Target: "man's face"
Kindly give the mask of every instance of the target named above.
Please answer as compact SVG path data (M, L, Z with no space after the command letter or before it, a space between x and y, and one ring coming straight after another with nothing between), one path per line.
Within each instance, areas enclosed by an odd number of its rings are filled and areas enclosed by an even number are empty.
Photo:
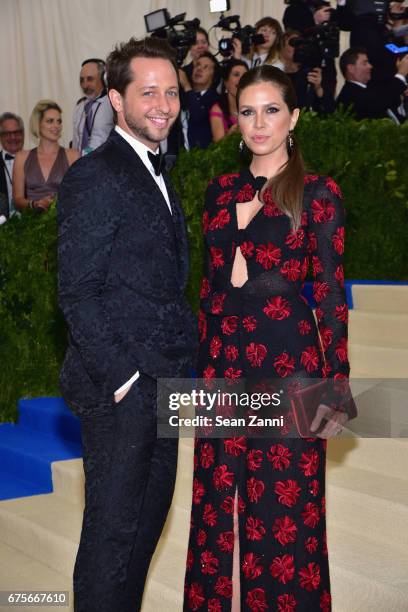
M196 62L192 75L192 81L194 86L199 88L203 90L207 90L211 85L213 80L214 70L214 62L210 58L206 57L200 57Z
M96 98L101 92L103 88L103 84L100 77L97 64L94 62L87 62L82 68L80 74L80 85L83 91L85 96L89 98Z
M154 151L160 142L168 136L171 127L174 123L180 110L179 89L177 73L169 60L158 58L133 58L130 65L134 76L133 80L128 86L124 96L113 89L108 92L112 104L118 114L118 125L127 132L135 137Z
M370 81L373 66L370 63L366 54L359 54L355 64L348 65L348 80L350 80L366 84Z
M0 127L1 132L0 137L1 147L7 152L12 155L14 155L23 148L24 140L24 131L20 127L17 121L13 119L8 119L3 121Z

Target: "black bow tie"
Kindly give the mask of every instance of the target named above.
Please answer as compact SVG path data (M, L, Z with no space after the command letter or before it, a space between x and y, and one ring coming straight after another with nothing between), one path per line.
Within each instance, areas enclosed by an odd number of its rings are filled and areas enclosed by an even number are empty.
M6 161L10 160L14 160L15 158L14 156L7 153L5 153L5 159Z
M162 171L163 160L163 156L161 152L157 154L155 154L149 151L148 154L149 159L154 169L156 176L160 175Z

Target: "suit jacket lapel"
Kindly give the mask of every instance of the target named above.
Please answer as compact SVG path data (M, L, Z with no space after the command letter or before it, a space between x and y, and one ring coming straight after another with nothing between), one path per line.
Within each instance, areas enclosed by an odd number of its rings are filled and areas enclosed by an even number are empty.
M3 193L6 199L8 205L8 191L7 184L6 171L4 166L5 164L1 150L0 151L0 193Z

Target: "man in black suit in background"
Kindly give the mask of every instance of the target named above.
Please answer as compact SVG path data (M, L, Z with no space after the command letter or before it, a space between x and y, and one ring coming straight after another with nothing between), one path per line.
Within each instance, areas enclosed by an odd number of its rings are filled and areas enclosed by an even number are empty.
M177 459L177 439L157 439L156 382L159 377L189 377L195 351L196 326L194 318L184 296L188 273L187 237L183 215L176 195L155 154L177 117L180 108L177 69L172 51L164 40L149 38L118 45L108 58L107 67L109 96L117 117L117 124L106 142L92 153L82 158L68 171L60 188L58 201L59 243L59 298L69 329L70 342L61 374L61 387L68 404L81 419L86 493L82 533L74 573L75 612L133 612L140 609L147 571L169 509L174 488Z
M389 117L397 123L402 123L405 118L401 114L402 97L407 88L408 60L408 54L397 61L395 77L379 81L371 80L372 66L368 58L365 48L355 47L345 51L340 58L340 68L345 79L345 83L336 101L336 106L352 107L358 120L369 118L382 118Z

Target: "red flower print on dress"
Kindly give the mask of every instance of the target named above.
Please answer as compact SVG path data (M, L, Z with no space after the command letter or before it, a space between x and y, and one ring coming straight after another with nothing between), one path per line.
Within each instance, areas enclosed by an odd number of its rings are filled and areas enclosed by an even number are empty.
M220 533L217 540L217 545L222 552L229 553L233 552L234 544L234 531L226 531Z
M308 373L310 373L317 370L319 366L319 354L317 348L314 346L310 346L301 352L301 363L304 367Z
M215 592L219 595L227 598L231 598L232 596L232 580L226 576L220 576L217 580L217 581L215 585Z
M343 305L336 306L335 311L335 317L340 321L346 323L348 322L348 307L346 303L341 304Z
M324 314L323 310L319 307L317 307L315 311L316 316L317 320L319 323L323 320L324 316Z
M223 310L224 305L224 301L226 297L226 294L218 294L213 297L211 304L211 310L212 314L221 314Z
M283 265L280 270L283 276L288 280L292 281L296 281L300 278L301 274L301 263L299 260L292 259L285 261Z
M271 462L274 469L281 471L288 468L290 464L293 453L285 446L279 443L271 446L271 447L267 454L267 459Z
M344 286L344 269L342 265L339 265L336 269L335 274L335 278L339 284L342 289Z
M312 502L308 502L304 507L304 509L301 514L304 524L309 527L314 528L316 527L320 520L320 513L319 508L316 504Z
M283 481L277 481L274 488L275 492L278 497L279 503L288 507L293 507L297 503L301 490L296 480L289 480Z
M224 373L224 376L226 380L227 384L233 384L237 382L240 378L242 374L242 370L238 369L234 369L233 367L229 367Z
M188 549L187 555L187 559L186 563L187 571L191 571L192 568L194 563L194 557L193 553L191 549Z
M246 579L252 580L257 578L261 575L263 571L263 567L261 563L261 557L260 557L253 553L246 553L243 560L242 567L243 574L245 575Z
M306 320L302 320L298 322L298 326L299 332L301 335L306 335L310 333L312 329L312 325Z
M213 599L208 600L208 612L222 612L222 606L220 600L215 598L211 598Z
M335 210L333 203L329 200L324 198L319 200L313 200L311 205L313 220L316 223L324 223L334 220Z
M224 449L226 453L231 455L237 457L246 452L247 446L247 442L245 436L233 437L235 438L226 439L224 442Z
M220 210L219 210L215 217L213 217L209 224L209 230L212 231L219 229L221 229L230 223L230 213L225 208Z
M345 232L344 227L339 227L334 234L333 233L332 240L333 246L336 252L341 256L344 252L344 242Z
M253 449L248 452L247 457L247 467L249 471L255 471L260 468L262 463L263 457L263 451L261 450Z
M261 367L264 360L267 354L267 350L265 345L261 344L257 344L252 341L246 348L246 356L252 367Z
M230 190L221 193L216 199L216 200L217 205L224 205L228 204L231 200L233 192Z
M315 278L318 274L323 272L324 271L323 266L320 260L317 256L313 256L312 259L312 273Z
M212 263L213 268L219 268L223 266L224 266L224 258L222 249L214 247L210 247L211 265Z
M204 604L205 598L203 592L203 588L200 584L196 583L192 583L189 588L188 593L188 603L189 609L193 611L197 611Z
M233 345L229 345L224 348L225 355L227 360L230 361L234 362L238 357L239 352L237 347Z
M321 514L324 515L326 511L326 500L325 496L322 496L321 501Z
M197 536L197 545L200 546L204 546L206 542L207 538L207 534L206 533L203 529L199 529Z
M291 375L295 368L295 358L291 357L285 352L284 352L276 358L273 365L276 371L281 378L283 378Z
M255 247L252 241L245 241L240 245L240 249L242 254L244 258L248 259L251 258L254 254Z
M236 199L237 203L243 202L247 202L253 200L255 193L255 191L251 184L246 183L242 188L241 186L241 188L237 194Z
M305 237L305 233L303 229L299 228L297 231L291 230L289 234L286 236L285 243L290 249L294 250L303 246L304 239Z
M243 319L242 323L244 327L247 332L251 332L255 330L257 326L257 322L254 316L248 316Z
M270 243L266 245L259 245L256 249L256 261L262 265L264 269L269 270L275 265L279 265L281 258L281 249Z
M234 315L231 316L223 317L221 325L222 333L226 335L231 335L236 332L238 323L238 317Z
M318 480L314 479L310 484L309 487L309 491L313 496L317 496L317 495L319 491L319 484Z
M201 571L203 574L212 575L216 574L218 572L219 560L212 552L207 550L201 553L200 559Z
M323 350L325 352L332 342L333 338L333 330L330 328L322 326L320 326L319 332Z
M210 355L212 359L216 359L220 356L222 345L221 339L217 336L215 336L211 339L210 348Z
M231 186L234 184L235 179L239 178L239 173L229 173L224 175L223 175L218 178L218 182L220 187L223 188Z
M246 506L245 502L244 501L240 495L238 495L238 514L241 514L245 512Z
M329 592L325 590L324 591L320 598L320 607L322 611L323 612L330 612L331 610L331 596Z
M276 612L295 612L297 602L293 595L285 593L278 596L277 601L278 607Z
M248 540L254 541L258 541L262 540L266 532L263 520L259 518L248 516L245 527L246 531L246 536Z
M329 176L326 180L326 185L333 194L341 198L342 198L342 193L340 188L334 180L330 177Z
M319 176L317 175L305 175L304 179L304 183L305 185L310 183L315 182L318 180Z
M293 555L286 554L282 556L278 556L274 558L270 567L270 572L273 577L279 579L277 580L283 584L286 584L294 578L295 569L294 564L294 559Z
M297 533L297 527L293 519L288 516L284 516L282 517L276 518L272 527L272 530L277 541L283 546L296 541Z
M301 587L308 591L316 590L319 586L321 581L320 570L320 566L314 562L310 562L304 567L300 569L298 573L300 578L299 582Z
M203 378L208 380L211 379L215 378L215 370L213 366L209 365L208 365L203 372Z
M328 555L327 542L327 536L326 531L323 536L322 554L326 556ZM326 441L327 443L327 440Z
M327 282L321 282L317 281L313 283L313 296L316 301L316 302L320 302L324 299L326 298L330 291L330 288Z
M212 504L206 504L204 508L203 519L204 523L212 527L216 525L217 523L218 518L217 511L213 508Z
M193 483L193 504L200 504L205 493L205 489L203 484L196 478L194 478Z
M232 514L234 510L234 498L231 496L227 496L224 500L221 505L221 509L227 514Z
M265 486L263 481L252 477L247 480L247 492L249 501L253 503L257 503L262 496L265 490Z
M312 448L302 453L299 463L299 467L303 472L305 476L312 476L316 474L318 470L319 464L319 455L317 451L313 448Z
M203 299L209 296L210 292L210 284L207 278L205 277L203 277L201 282L200 297L202 299Z
M250 611L253 612L264 612L269 609L266 600L265 590L259 587L249 591L246 598L246 602Z
M335 353L340 362L344 363L347 362L348 357L347 356L347 339L345 338L341 338L337 344L336 346Z
M199 312L198 319L198 324L199 336L200 342L202 342L206 339L207 333L207 323L206 316L204 312L200 310Z
M200 460L201 465L204 469L208 469L214 462L214 458L215 454L214 449L211 443L206 442L201 445Z
M270 318L274 320L283 320L290 316L292 308L288 300L287 300L281 296L277 296L273 298L267 300L267 305L263 308L263 312Z
M234 480L234 476L233 472L228 471L228 467L226 464L222 464L214 469L213 478L213 482L216 489L218 491L224 490L231 487Z
M204 236L208 231L209 227L209 215L208 211L205 211L203 214L202 219L202 224L203 232Z
M317 551L318 545L318 541L316 537L314 536L310 536L305 542L305 547L307 551L311 554Z

